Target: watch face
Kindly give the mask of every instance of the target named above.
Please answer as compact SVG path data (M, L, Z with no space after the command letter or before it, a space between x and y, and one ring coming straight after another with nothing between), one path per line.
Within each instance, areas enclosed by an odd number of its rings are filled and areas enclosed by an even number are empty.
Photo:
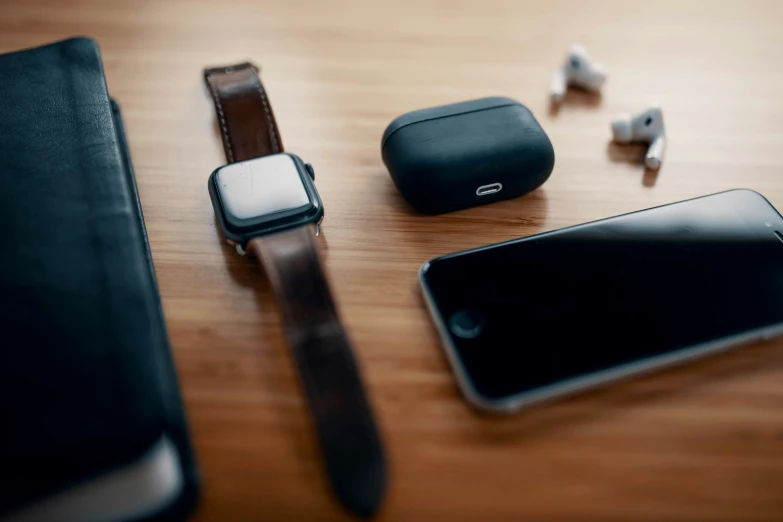
M282 153L226 165L215 171L210 179L210 189L216 209L227 237L235 241L245 241L251 237L317 221L322 214L321 204L309 175L299 159L292 155Z
M216 176L216 185L226 213L239 220L245 220L299 208L309 204L310 200L296 165L292 157L284 154L279 154L228 165L219 170Z

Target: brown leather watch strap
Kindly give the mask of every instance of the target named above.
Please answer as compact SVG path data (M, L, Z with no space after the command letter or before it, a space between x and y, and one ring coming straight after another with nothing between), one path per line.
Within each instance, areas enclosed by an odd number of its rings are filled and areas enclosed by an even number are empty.
M377 509L385 488L385 463L381 444L348 337L340 321L322 265L315 240L315 228L311 225L249 240L248 249L255 251L269 277L279 301L285 334L291 349L312 410L327 471L336 494L346 506L359 515L368 516Z
M381 441L353 354L352 346L342 325L323 269L315 239L315 225L308 225L250 239L246 250L256 253L268 275L279 301L285 335L294 357L315 422L328 476L334 491L344 505L360 516L370 516L378 509L385 489L386 467ZM253 64L206 69L204 75L214 101L228 161L234 162L282 152L283 148L269 101Z
M204 77L213 99L216 109L225 151L229 163L245 160L276 153L283 152L283 146L271 106L258 74L258 69L251 63L242 63L236 65L205 69Z

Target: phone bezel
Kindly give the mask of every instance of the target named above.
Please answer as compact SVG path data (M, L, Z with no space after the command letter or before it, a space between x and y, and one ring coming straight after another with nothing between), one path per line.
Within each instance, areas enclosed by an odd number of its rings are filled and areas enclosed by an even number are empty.
M426 282L426 273L433 262L472 254L478 252L536 239L602 223L662 207L687 203L695 200L720 196L732 193L742 193L743 197L760 198L765 204L763 213L757 207L752 208L753 216L745 216L735 207L738 215L754 233L760 234L764 233L773 234L775 230L783 230L783 217L764 196L754 191L745 189L737 189L676 202L586 223L436 257L424 263L419 270L419 283L426 306L437 330L443 348L461 391L470 405L482 411L497 413L513 413L525 407L545 401L570 395L636 376L687 362L758 341L771 339L783 334L783 322L684 348L656 356L568 379L542 387L497 399L485 397L476 390L453 342L445 320L439 312L433 295ZM770 226L765 223L773 221L774 225Z

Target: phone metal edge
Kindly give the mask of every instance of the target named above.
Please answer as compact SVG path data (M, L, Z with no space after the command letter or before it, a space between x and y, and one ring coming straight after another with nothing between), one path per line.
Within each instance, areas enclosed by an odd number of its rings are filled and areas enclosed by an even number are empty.
M745 188L735 188L709 194L671 202L607 217L532 234L503 241L488 244L448 253L436 256L428 260L425 264L425 266L433 261L466 255L524 241L540 239L567 231L571 231L591 226L621 218L649 211L698 200L728 194L734 192L749 192L754 194L764 200L782 220L783 216L765 196L757 191Z
M440 338L441 344L451 367L452 372L465 399L474 407L480 410L497 413L510 413L515 411L502 404L498 404L494 401L484 399L473 387L464 368L442 320L435 306L433 298L424 280L424 273L430 264L429 260L419 268L419 285L423 295L427 309Z
M461 391L468 403L480 410L492 413L514 413L527 406L593 389L632 377L671 367L754 342L768 340L783 334L783 322L685 348L669 353L570 379L531 391L527 391L498 400L487 399L481 396L472 385L444 323L438 312L432 295L424 279L424 274L431 260L424 263L419 270L419 284L430 316L435 325L443 348Z

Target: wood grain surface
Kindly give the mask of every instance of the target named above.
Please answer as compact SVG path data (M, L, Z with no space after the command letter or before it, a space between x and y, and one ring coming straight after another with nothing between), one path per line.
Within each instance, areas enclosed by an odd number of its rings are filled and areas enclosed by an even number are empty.
M399 0L394 2L210 1L0 0L0 51L10 51L79 34L92 36L101 44L110 92L122 106L171 340L203 478L202 499L192 521L350 520L330 495L292 362L284 345L273 295L259 268L222 242L205 185L209 174L224 161L212 105L201 79L202 67L249 60L259 64L287 149L313 163L326 209L323 246L333 289L356 348L387 447L391 471L389 493L377 520L732 521L783 521L783 342L769 342L506 417L485 417L470 411L459 394L417 288L417 269L433 256L741 186L758 190L783 209L783 2L483 1ZM513 96L531 109L553 141L557 158L553 175L541 190L519 199L431 218L413 214L396 192L380 159L380 139L386 124L404 111L491 95ZM663 105L668 135L666 158L657 177L642 167L643 147L610 145L609 123L614 113L632 111L653 100ZM549 78L570 44L579 42L607 67L609 78L601 97L571 92L559 112L549 112Z

